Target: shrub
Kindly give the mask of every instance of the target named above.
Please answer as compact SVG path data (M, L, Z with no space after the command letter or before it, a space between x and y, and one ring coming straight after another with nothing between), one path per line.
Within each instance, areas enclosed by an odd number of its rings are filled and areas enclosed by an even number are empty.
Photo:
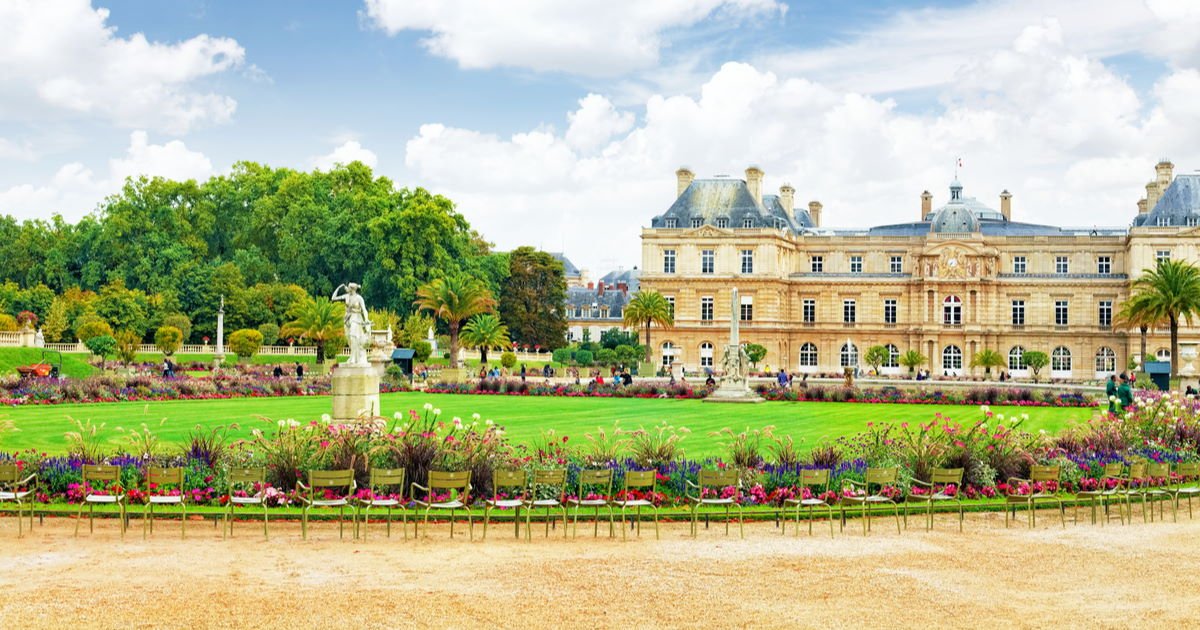
M748 428L738 434L728 427L710 434L710 436L725 438L719 443L725 451L729 461L742 470L756 468L763 462L761 454L764 441L772 440L774 427L769 425L760 429L751 430Z
M158 328L155 334L155 346L165 355L169 357L179 350L183 339L183 334L181 330L173 326L164 325Z
M593 353L588 350L580 350L575 352L574 358L576 363L581 366L591 366L593 362Z
M280 327L273 323L265 323L258 326L257 329L263 336L263 345L273 345L278 341L280 332Z
M584 437L588 440L589 444L583 450L585 461L590 465L603 464L616 461L622 457L631 442L628 438L624 438L618 422L614 422L611 432L606 430L602 427L598 427L595 434L585 433Z
M635 364L645 355L636 346L622 344L615 347L615 353L616 361L623 365L631 365Z
M181 333L181 343L187 343L191 337L192 325L190 320L187 315L180 313L174 313L164 317L161 323L162 326L167 326L177 328Z
M5 313L0 313L0 331L17 331L19 327L16 318L9 314Z
M510 351L506 351L501 354L500 361L501 365L505 368L509 368L510 369L516 365L517 359L516 355Z
M252 357L259 349L263 344L263 334L257 330L251 329L241 329L233 332L230 336L228 344L231 350L241 359L246 359Z
M414 361L423 363L423 362L427 361L432 353L432 345L426 341L416 341L411 344L414 354Z
M27 310L22 310L17 314L16 319L18 325L23 326L28 325L32 327L36 327L38 323L39 319L37 315L31 311Z
M684 452L681 443L691 431L683 427L677 428L664 421L648 430L644 426L634 431L619 431L629 437L630 450L632 459L642 466L651 467L657 467L683 458Z
M133 331L128 330L124 330L116 334L116 349L119 360L127 367L135 361L141 341L141 337Z
M595 353L595 362L600 365L612 365L617 362L617 358L615 350L607 348L602 348Z
M113 331L110 325L102 319L93 316L87 319L77 327L76 332L78 339L86 345L93 337L106 336L113 336Z
M117 347L117 341L113 336L105 334L91 337L84 344L92 354L103 359L113 354Z
M552 354L552 358L553 362L563 365L570 363L573 352L570 348L564 347L555 349Z

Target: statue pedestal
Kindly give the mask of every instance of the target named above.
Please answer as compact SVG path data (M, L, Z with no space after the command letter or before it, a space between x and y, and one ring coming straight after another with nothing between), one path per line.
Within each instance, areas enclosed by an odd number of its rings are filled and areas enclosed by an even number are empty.
M380 412L379 387L380 378L376 368L370 365L364 366L340 365L332 375L333 420L343 422L353 421L361 417L379 416Z
M708 396L703 399L703 402L746 403L761 403L765 400L751 390L744 383L741 387L733 386L726 386L725 380Z
M725 374L721 379L717 389L702 400L706 402L755 403L760 403L765 401L750 389L747 377L747 369L748 361L744 350L738 344L727 344L725 350L725 357L723 363Z

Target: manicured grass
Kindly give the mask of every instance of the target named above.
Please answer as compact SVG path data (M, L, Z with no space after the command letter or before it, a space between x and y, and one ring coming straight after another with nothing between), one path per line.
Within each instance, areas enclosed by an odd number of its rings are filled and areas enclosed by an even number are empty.
M584 434L595 432L597 427L611 428L616 420L626 429L651 426L663 420L693 431L682 443L688 457L703 457L721 454L720 439L708 435L727 426L737 431L774 425L778 435L792 435L805 451L827 439L862 431L868 422L928 422L937 413L962 422L972 422L981 417L979 407L963 405L907 405L809 402L770 402L754 405L704 403L696 400L569 398L427 394L416 392L382 395L381 402L384 415L415 409L421 411L426 401L441 409L444 420L458 416L469 422L473 412L504 426L510 438L522 444L538 440L543 430L554 429L558 437L568 436L572 444L587 444ZM114 450L119 450L123 436L115 427L140 430L144 422L167 444L182 444L196 424L209 427L232 422L241 426L236 435L248 436L252 428L270 428L258 418L310 420L330 411L331 402L327 396L137 403L110 403L12 407L3 413L20 430L0 435L0 449L7 451L34 448L59 454L67 448L63 433L75 428L70 418L106 424L104 434ZM1010 407L996 406L991 410L1008 415L1030 414L1022 429L1057 431L1075 421L1085 421L1095 412L1090 408Z
M0 375L17 375L15 367L39 363L43 360L43 350L39 348L0 348ZM94 374L97 370L87 362L89 355L63 353L62 358L62 375L81 378ZM46 352L45 357L47 362L52 364L56 363L59 355L53 352Z

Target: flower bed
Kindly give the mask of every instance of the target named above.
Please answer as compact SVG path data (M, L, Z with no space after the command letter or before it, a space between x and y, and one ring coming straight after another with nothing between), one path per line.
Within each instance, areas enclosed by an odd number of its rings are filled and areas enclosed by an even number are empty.
M316 376L298 380L291 378L275 378L266 373L222 373L200 377L182 376L167 379L151 375L119 376L94 376L81 379L20 378L12 377L0 379L0 405L23 405L136 401L187 400L316 395L326 395L330 393L331 382L329 376ZM388 392L405 390L386 383L381 385L381 391Z

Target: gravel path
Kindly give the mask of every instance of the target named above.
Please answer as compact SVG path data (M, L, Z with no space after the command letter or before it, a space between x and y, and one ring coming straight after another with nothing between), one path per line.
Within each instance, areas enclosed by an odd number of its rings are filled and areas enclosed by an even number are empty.
M249 524L240 526L235 539L225 542L209 523L192 523L187 542L179 541L177 524L165 524L146 542L136 520L123 542L113 521L98 521L96 533L73 538L71 519L50 519L18 541L13 518L0 518L0 627L141 628L516 627L922 627L1070 627L1191 626L1200 600L1200 519L1149 523L1068 526L1064 531L1048 511L1033 531L1023 525L1005 530L1001 514L968 515L965 533L957 532L949 516L939 517L938 529L927 534L915 520L901 536L884 520L865 538L856 520L832 540L820 521L812 535L783 536L770 524L747 524L745 541L715 526L692 541L683 523L663 523L661 541L646 527L641 539L592 539L590 526L577 540L543 539L535 526L533 544L513 540L510 526L493 526L486 542L467 542L464 527L452 542L444 525L431 527L429 539L403 541L398 527L389 541L375 525L369 542L338 540L336 526L318 523L309 542L301 541L296 523L273 523L271 540L264 541Z

